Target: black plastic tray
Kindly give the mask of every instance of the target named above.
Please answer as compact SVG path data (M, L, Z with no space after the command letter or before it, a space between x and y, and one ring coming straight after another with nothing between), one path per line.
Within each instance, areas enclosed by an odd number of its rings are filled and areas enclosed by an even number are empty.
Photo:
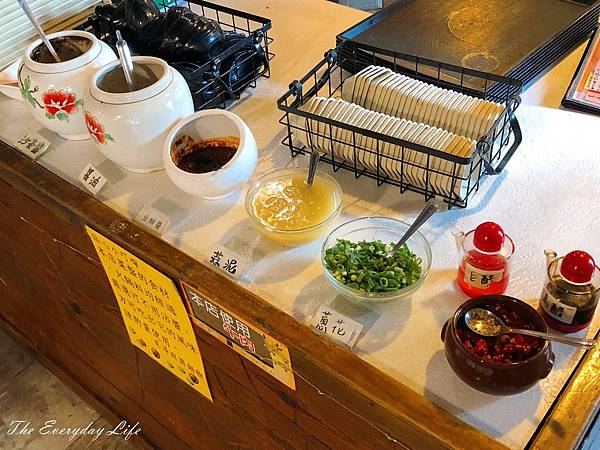
M399 0L384 9L340 34L337 38L338 42L349 42L411 55L515 78L525 83L536 77L589 35L597 22L600 11L600 1L532 0L492 0L477 2L469 0ZM481 90L482 86L471 83L472 89Z

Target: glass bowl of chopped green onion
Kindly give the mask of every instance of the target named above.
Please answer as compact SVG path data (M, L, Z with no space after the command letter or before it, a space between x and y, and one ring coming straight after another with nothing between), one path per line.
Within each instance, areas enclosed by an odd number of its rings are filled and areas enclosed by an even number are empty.
M431 266L431 248L425 237L418 231L413 234L402 248L394 255L387 259L386 254L411 226L399 220L386 217L364 217L346 222L332 231L325 240L321 252L321 261L327 278L339 293L355 303L386 303L410 296L424 283Z

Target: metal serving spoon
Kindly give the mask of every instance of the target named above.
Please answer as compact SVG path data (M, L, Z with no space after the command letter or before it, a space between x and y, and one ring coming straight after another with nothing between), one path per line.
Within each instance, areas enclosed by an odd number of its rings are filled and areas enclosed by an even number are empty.
M569 345L577 346L581 348L590 349L596 347L596 341L593 339L585 339L575 338L524 329L509 328L497 315L485 309L479 308L475 308L468 311L465 315L465 321L468 327L474 332L484 336L497 336L511 333L527 335L549 340L560 342Z
M34 27L38 34L49 51L57 63L60 63L61 61L55 50L35 17L32 12L26 0L17 0L17 1Z
M320 160L320 156L317 150L312 150L310 157L308 174L307 181L307 185L310 186L313 184L317 169Z
M117 36L116 47L119 55L119 59L122 67L127 85L130 92L134 90L133 71L133 64L129 48L125 40L123 39L119 30L115 31Z
M386 258L389 258L395 254L405 243L414 233L419 228L438 210L438 205L430 201L423 209L413 223L402 237L386 255Z

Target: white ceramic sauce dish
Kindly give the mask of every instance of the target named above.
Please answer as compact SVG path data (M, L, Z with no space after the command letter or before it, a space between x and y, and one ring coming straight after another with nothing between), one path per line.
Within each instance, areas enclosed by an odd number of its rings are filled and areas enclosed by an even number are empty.
M62 62L38 62L34 56L44 45L39 38L28 47L18 71L18 84L22 95L38 123L68 140L82 140L89 139L84 119L83 110L84 95L88 89L90 80L97 69L109 62L117 59L111 48L92 34L84 31L69 30L47 35L61 56L60 46L68 44L80 50L80 55Z
M163 154L163 160L166 172L172 182L182 190L193 195L208 199L218 199L233 193L241 187L252 175L256 167L258 158L256 141L249 127L236 115L228 111L217 109L210 109L197 112L192 115L181 120L172 128L164 143ZM189 136L193 142L230 137L239 140L237 149L230 160L219 169L204 173L193 173L180 169L174 161L174 144L184 135Z
M98 149L110 160L131 172L145 173L162 169L162 150L164 141L172 125L181 118L193 113L193 100L188 86L180 73L158 57L136 56L132 58L134 67L134 90L129 92L126 86L122 69L118 60L104 66L91 78L88 95L85 100L85 121L89 133Z

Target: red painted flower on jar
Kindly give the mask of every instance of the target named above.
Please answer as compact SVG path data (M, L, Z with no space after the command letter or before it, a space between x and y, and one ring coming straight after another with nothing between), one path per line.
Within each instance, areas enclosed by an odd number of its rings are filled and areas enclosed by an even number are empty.
M44 92L42 95L42 102L46 112L46 116L50 119L57 118L62 121L67 121L70 114L78 113L79 107L83 105L83 101L77 99L75 94L63 89L58 90L52 89Z
M101 144L105 144L109 141L115 141L110 135L106 133L104 127L89 111L85 111L84 114L85 121L88 131L90 135L97 143Z

